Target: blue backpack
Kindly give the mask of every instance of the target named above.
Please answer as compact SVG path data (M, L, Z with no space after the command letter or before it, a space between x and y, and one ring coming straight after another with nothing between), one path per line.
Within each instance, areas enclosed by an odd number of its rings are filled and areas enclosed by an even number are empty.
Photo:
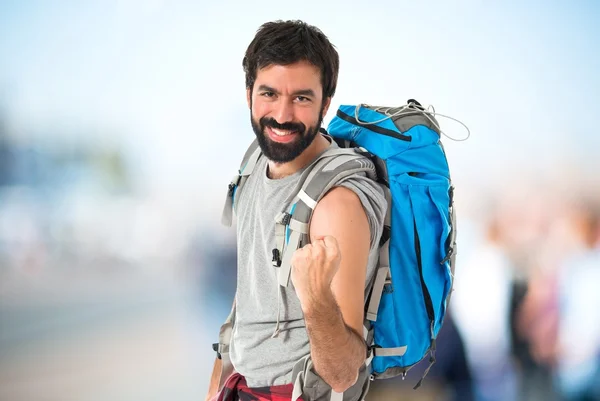
M416 101L411 99L403 107L341 106L328 127L328 132L342 147L360 147L368 152L376 167L378 179L390 194L391 201L388 211L389 220L381 242L382 247L379 266L369 297L366 302L365 326L370 333L367 340L372 349L371 374L373 379L405 376L408 370L430 353L430 363L435 362L435 340L443 323L452 290L456 250L456 226L453 202L453 192L447 159L440 139L440 128L435 118Z
M388 208L384 230L380 243L380 256L376 273L366 291L364 333L370 351L366 363L371 380L405 376L409 369L430 354L430 363L424 377L435 360L435 341L444 320L453 284L454 260L456 253L456 225L454 216L453 193L447 160L440 139L440 127L433 115L412 98L402 107L341 106L325 131L340 147L326 151L304 171L297 193L287 204L276 220L277 245L273 251L273 264L278 270L279 285L286 287L289 283L291 255L308 241L308 227L314 206L340 179L360 171L380 183L388 199ZM256 140L245 154L239 172L231 182L223 215L223 224L231 225L236 196L262 154ZM213 346L226 358L235 311L235 307L221 331L219 343Z

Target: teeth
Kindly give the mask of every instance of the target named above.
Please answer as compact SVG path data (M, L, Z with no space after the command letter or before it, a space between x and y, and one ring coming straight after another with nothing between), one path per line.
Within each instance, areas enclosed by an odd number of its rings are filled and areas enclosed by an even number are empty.
M293 132L289 131L285 131L272 128L272 130L275 134L279 136L284 136L289 135Z

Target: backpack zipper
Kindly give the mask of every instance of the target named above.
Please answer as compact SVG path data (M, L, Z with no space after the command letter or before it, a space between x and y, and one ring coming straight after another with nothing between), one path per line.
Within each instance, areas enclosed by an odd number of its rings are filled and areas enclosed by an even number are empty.
M423 294L428 317L430 321L430 325L434 323L434 314L432 301L427 287L424 281L422 262L421 255L420 241L415 220L413 218L414 226L415 248L418 267L419 269L421 285Z
M361 126L380 134L398 139L409 142L412 141L412 137L405 135L399 133L393 130L381 127L374 124L362 124L358 122L355 118L345 113L340 110L337 111L337 116L342 119L354 125Z

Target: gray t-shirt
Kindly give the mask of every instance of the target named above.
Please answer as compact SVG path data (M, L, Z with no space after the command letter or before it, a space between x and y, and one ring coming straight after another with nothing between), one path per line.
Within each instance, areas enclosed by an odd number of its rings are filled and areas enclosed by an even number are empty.
M272 250L276 247L275 232L275 216L285 208L285 203L296 187L302 171L278 180L269 179L267 175L267 158L261 157L256 165L254 173L248 178L236 202L238 254L238 271L236 301L236 313L230 349L230 357L235 370L245 377L249 387L259 387L291 383L291 375L294 364L302 358L310 354L310 346L300 303L291 284L283 289L279 317L281 333L272 339L278 318L278 291L277 270L272 264ZM378 260L378 243L382 233L387 204L384 194L379 185L360 173L340 181L337 186L343 186L352 190L359 196L368 218L371 234L371 246L367 270L367 283L372 279ZM330 146L337 147L334 141Z

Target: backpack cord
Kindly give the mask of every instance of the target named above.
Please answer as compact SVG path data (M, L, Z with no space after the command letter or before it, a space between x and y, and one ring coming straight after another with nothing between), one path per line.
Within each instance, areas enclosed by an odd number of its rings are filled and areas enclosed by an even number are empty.
M410 103L399 107L399 110L389 115L389 110L394 107L377 107L373 110L381 113L380 109L384 108L386 109L383 113L387 115L386 117L377 121L367 122L360 121L358 114L361 106L367 107L367 104L359 104L355 109L355 118L358 123L362 125L370 125L379 123L402 114L410 114L415 112L422 113L440 132L442 134L451 140L458 142L466 141L470 137L471 133L467 125L461 121L453 117L438 113L436 113L434 107L430 104L427 109L417 109L410 107L415 103L409 102ZM457 139L450 136L444 132L436 121L431 116L435 117L438 116L447 118L460 124L467 130L467 135L465 138Z

